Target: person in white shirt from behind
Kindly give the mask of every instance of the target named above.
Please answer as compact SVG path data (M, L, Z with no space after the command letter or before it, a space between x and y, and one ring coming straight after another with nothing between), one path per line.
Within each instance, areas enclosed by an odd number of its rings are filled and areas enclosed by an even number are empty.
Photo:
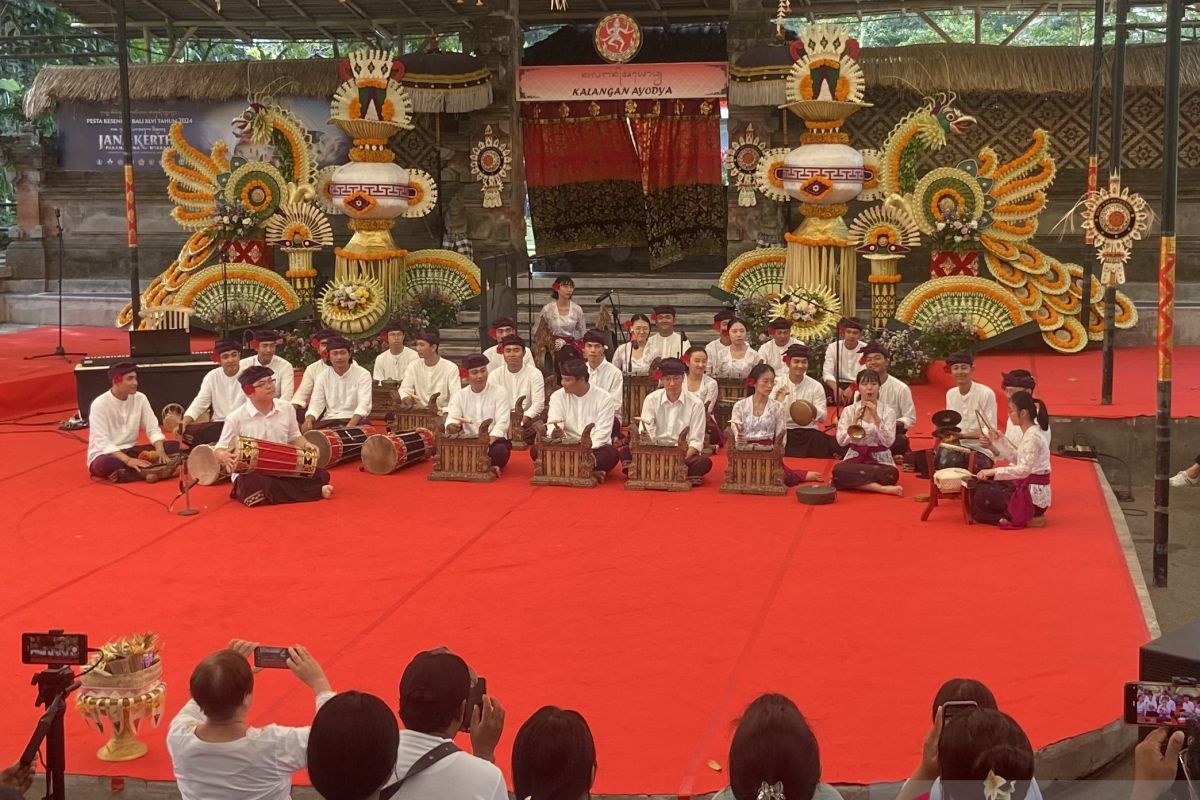
M658 366L661 388L649 393L643 401L638 427L655 444L674 444L684 428L688 428L687 449L684 460L689 477L695 485L712 469L712 462L703 452L706 427L706 413L702 402L683 390L686 378L687 366L680 358L662 359ZM633 459L629 448L621 448L622 460L627 463Z
M236 639L228 647L203 659L190 675L191 697L172 721L167 734L167 745L182 800L217 800L227 798L242 800L288 800L293 773L306 767L309 728L274 725L251 727L246 720L253 701L254 675L248 661L258 644ZM317 709L334 694L320 664L300 645L288 649L287 668L313 691Z
M481 424L486 420L491 420L489 454L492 469L499 478L501 468L507 465L511 454L512 445L509 436L511 406L508 394L502 387L489 383L488 358L481 354L470 354L462 362L469 385L452 397L449 404L445 424L446 433L452 435L478 436Z
M352 357L353 345L346 339L337 336L326 342L331 367L318 377L301 432L307 432L315 427L322 428L357 426L369 417L373 403L372 380L371 375L366 369L354 362Z
M444 412L453 394L461 390L461 379L457 365L439 356L440 334L435 328L419 330L414 337L414 347L419 359L408 366L400 388L401 402L406 406L427 407L435 394L438 411Z
M495 749L503 730L504 710L494 698L484 694L479 705L467 706L473 687L473 676L464 659L443 649L418 653L406 668L400 680L399 716L403 725L393 774L382 792L396 800L509 800L504 776L494 763ZM411 777L406 777L415 764L438 747L441 758ZM473 755L453 747L453 738L462 730L469 732ZM401 787L392 794L394 785L399 782Z
M318 352L318 359L307 366L303 372L300 384L295 390L290 402L296 407L296 415L298 423L304 423L305 413L315 387L317 378L328 369L330 364L326 345L328 339L341 336L337 332L326 329L314 334L310 340L310 346Z
M213 352L219 363L218 367L205 375L197 395L185 411L178 429L179 438L190 447L203 444L213 444L218 440L224 419L246 399L237 377L241 369L241 349L237 342L223 338L215 343ZM211 411L210 422L195 422L205 413Z
M405 332L400 323L391 322L382 329L380 336L387 348L377 356L373 366L372 376L374 381L393 381L398 383L403 380L407 366L419 359L414 349L405 347Z
M839 322L840 340L833 341L827 346L823 365L822 380L827 390L826 395L828 404L847 406L854 401L854 380L862 365L860 361L864 345L861 340L863 325L853 318L845 318Z
M690 343L687 337L683 332L674 330L677 312L673 305L664 304L655 306L652 311L651 321L656 327L658 331L648 339L649 359L680 358L690 348Z
M783 360L783 355L791 345L803 343L791 335L792 326L790 321L782 317L777 317L768 324L768 333L771 338L757 349L763 363L767 363L775 370L777 375L784 375L786 371Z
M136 480L141 470L152 465L141 456L146 447L135 447L140 432L144 430L160 464L166 462L168 454L178 453L180 443L166 440L145 395L137 391L138 383L135 364L131 362L119 362L110 366L107 371L111 386L110 390L97 397L90 406L87 464L91 476L120 483Z
M280 338L279 332L272 330L260 330L254 332L249 346L255 350L255 354L242 359L240 365L240 369L245 369L256 364L270 368L275 373L277 397L291 403L295 390L294 366L276 353Z
M786 444L785 455L789 457L818 458L833 458L841 451L835 439L822 431L819 426L826 420L827 408L824 387L807 373L811 351L806 345L792 344L783 354L785 372L777 376L773 396L789 413L786 425ZM799 400L808 401L814 407L814 416L808 424L802 426L793 421L790 415L791 404Z
M713 374L713 368L718 358L718 354L730 346L731 342L728 330L730 321L737 315L733 309L727 308L715 314L712 329L719 335L704 346L708 357L709 374Z
M522 400L522 424L520 430L509 430L509 437L520 436L526 444L531 444L536 436L536 421L545 419L546 400L545 395L545 377L530 361L526 361L527 347L519 336L512 334L504 338L499 346L503 348L504 365L489 373L489 382L505 390L510 407L514 409L518 400Z
M307 770L314 789L326 800L377 800L383 787L390 781L398 754L399 730L395 715L389 706L377 696L356 691L338 693L322 705L311 724L307 750Z
M495 346L489 347L483 353L488 360L488 371L498 370L505 365L503 342L504 338L517 335L517 326L513 319L505 317L494 319L488 333L495 342ZM527 349L523 349L523 363L531 367L534 366L533 358Z

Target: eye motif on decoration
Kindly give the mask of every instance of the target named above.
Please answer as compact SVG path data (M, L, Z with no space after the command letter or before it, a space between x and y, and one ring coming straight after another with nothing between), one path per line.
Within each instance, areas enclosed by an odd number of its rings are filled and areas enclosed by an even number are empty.
M511 149L507 143L494 137L492 128L489 124L485 129L483 139L474 146L470 155L470 167L472 176L482 184L481 190L484 195L483 207L488 208L497 208L502 206L501 192L510 173L512 158Z
M858 215L849 226L850 241L859 253L867 257L902 256L921 243L917 224L906 211L897 204L886 204L869 208Z
M744 207L750 207L756 205L755 189L757 172L767 144L755 131L751 123L740 136L731 143L726 156L726 168L730 178L738 187L738 205Z

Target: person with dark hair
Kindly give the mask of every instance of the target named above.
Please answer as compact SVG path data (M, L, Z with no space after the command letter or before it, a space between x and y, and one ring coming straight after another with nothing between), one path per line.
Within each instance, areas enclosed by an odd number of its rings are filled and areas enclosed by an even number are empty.
M771 320L768 326L768 333L770 339L758 347L758 351L763 363L769 364L778 374L786 372L783 356L790 347L805 344L791 335L792 325L791 321L783 317L778 317Z
M318 711L312 722L307 748L307 770L314 789L326 800L375 800L393 772L398 752L399 730L395 715L383 700L373 695L355 691L339 693L326 701Z
M844 459L833 467L832 482L837 489L854 489L903 496L903 487L899 486L899 472L895 466L891 448L896 435L895 412L893 407L879 400L880 378L876 371L867 367L858 373L856 381L858 389L857 399L839 414L836 442L847 449Z
M282 337L277 331L266 329L255 331L249 344L255 354L242 359L240 363L240 371L255 365L265 366L272 370L276 378L276 397L290 403L295 393L295 370L291 363L277 354L277 349Z
M738 722L730 747L728 762L730 786L718 793L712 800L763 800L781 798L788 800L840 800L840 794L829 785L820 782L821 770L819 747L815 736L800 711L789 698L778 694L763 694L750 703Z
M748 328L745 322L739 318L734 317L729 320L728 329L730 344L726 347L717 348L713 359L710 363L710 372L717 378L726 378L745 379L754 367L762 361L761 356L748 342Z
M159 463L165 463L168 455L179 452L179 443L166 440L145 394L139 392L136 366L133 362L123 361L109 366L107 371L111 386L109 390L95 398L90 406L87 457L88 470L91 476L119 483L137 480L139 471L152 465L141 456L146 447L135 447L140 432L145 431Z
M373 383L371 373L353 360L353 345L349 340L339 336L327 340L326 344L331 366L318 376L302 429L304 433L314 428L328 428L350 426L357 426L369 418L373 401Z
M785 455L789 457L818 458L832 458L842 453L834 438L819 428L826 421L827 403L824 387L807 373L811 350L804 344L793 344L786 349L782 355L785 371L777 377L773 395L789 412L786 424L787 435ZM814 412L810 421L803 426L793 420L790 413L791 404L802 400L811 404Z
M235 340L221 339L216 342L213 349L213 356L220 365L204 375L198 393L185 411L178 428L179 439L189 447L204 444L213 444L218 440L224 419L246 399L237 378L241 368L241 347ZM202 415L211 412L210 420L206 422L196 422Z
M715 412L719 394L719 386L716 380L708 374L709 354L707 348L695 345L685 353L682 360L687 366L687 372L683 386L684 391L698 400L704 405L706 414L706 441L715 448L725 445L724 435L715 417Z
M708 363L711 375L713 366L717 362L720 352L728 349L731 343L728 329L730 321L736 317L736 312L731 308L725 308L715 314L712 328L719 335L705 345L705 350L708 356Z
M172 721L166 737L178 788L184 800L206 800L217 797L236 797L242 800L285 800L290 797L291 775L306 766L310 727L287 727L273 724L260 728L250 727L246 720L253 699L254 675L247 660L258 644L242 640L232 640L228 648L209 655L193 670L190 680L191 697ZM300 645L288 649L287 666L314 694L317 711L334 695L320 664Z
M944 722L937 741L937 759L943 796L949 800L995 800L998 796L1011 800L1025 800L1034 778L1034 753L1028 737L1012 717L998 710L981 709L958 715Z
M486 420L492 420L488 432L490 443L488 452L492 471L499 477L502 467L506 466L511 456L512 443L509 438L510 416L512 401L504 388L489 381L488 360L483 354L470 354L462 362L468 383L467 387L453 396L448 406L445 427L446 434L455 435L478 436L481 424Z
M862 364L876 372L879 378L879 404L889 406L894 413L895 434L890 448L893 455L899 456L910 451L910 445L905 432L916 424L917 415L911 389L903 382L887 373L890 363L890 353L886 347L878 342L871 342L862 349Z
M402 381L409 365L419 359L414 348L405 347L406 331L401 323L393 321L388 323L380 333L380 338L386 348L377 355L372 370L373 381L394 381L398 383Z
M510 438L521 436L526 444L532 444L536 435L536 423L546 419L545 377L527 357L529 351L523 339L514 334L504 337L499 346L503 352L503 366L489 372L489 385L494 384L505 390L510 407L514 407L518 399L524 398L521 430L510 430Z
M991 690L984 684L976 679L962 678L952 678L943 683L935 695L931 712L932 718L936 721L938 709L948 702L963 701L974 702L979 708L997 710L998 704Z
M578 441L587 425L593 425L590 436L596 463L595 476L601 480L615 467L619 459L618 451L612 442L614 425L620 406L620 398L589 385L589 365L581 359L569 358L560 362L561 380L562 387L550 394L545 435L552 439L565 437ZM537 447L530 448L531 459L537 460Z
M680 358L690 348L690 343L686 334L675 329L675 324L677 312L674 306L668 304L654 305L650 319L657 328L655 335L650 338L648 344L650 352L650 359Z
M746 382L753 393L735 403L731 412L730 426L735 437L732 446L757 445L773 446L777 438L785 433L788 417L786 408L771 396L775 386L776 377L773 368L764 363L758 363L750 371ZM782 463L784 485L791 487L806 481L819 481L823 477L817 472L799 472Z
M544 323L552 336L574 342L581 341L587 330L587 326L582 308L572 301L575 285L573 279L568 276L559 276L553 283L551 289L552 301L544 305L540 313L540 321Z
M1026 392L1033 394L1036 388L1036 380L1032 373L1022 369L1001 373L1001 388L1007 399L1019 392ZM1019 446L1023 433L1022 429L1009 418L1006 422L1004 434L1014 448ZM1039 430L1045 439L1049 448L1052 436L1048 423L1045 430Z
M612 364L624 375L644 376L650 374L650 364L655 355L650 352L649 345L651 326L649 318L642 314L634 314L626 324L626 328L629 334L629 340L616 348L613 355Z
M1005 530L1017 530L1027 526L1045 527L1044 515L1051 503L1050 474L1050 454L1047 437L1042 433L1049 430L1049 413L1045 404L1025 391L1014 393L1008 400L1009 420L1021 427L1022 439L1015 449L1004 435L994 433L989 442L1010 465L980 470L976 475L981 481L971 493L971 515L977 522L996 525Z
M318 352L318 358L307 366L303 372L300 384L295 390L290 401L296 408L297 420L301 424L305 418L305 412L315 388L317 378L330 367L329 357L326 345L327 340L341 336L336 332L328 329L324 329L313 334L309 342L310 346Z
M494 347L488 347L483 353L487 358L489 362L488 366L489 372L501 369L505 365L503 340L508 337L517 335L517 324L512 318L500 317L493 320L488 332L490 336L496 344ZM523 348L522 365L532 367L534 366L533 358L527 349Z
M462 381L457 365L439 355L440 333L435 329L429 328L418 331L414 336L414 346L418 359L407 366L400 390L402 404L409 406L427 406L432 396L437 393L437 409L442 412L446 410L452 396L461 390Z
M509 800L503 775L493 762L495 748L503 730L504 710L492 696L483 695L482 704L469 708L468 703L475 678L464 659L442 648L417 654L404 671L399 686L399 712L404 728L400 731L397 757L391 776L380 797L398 800ZM452 741L460 730L469 730L473 755L461 751Z
M991 388L973 380L974 368L974 355L964 350L950 354L945 360L947 369L957 384L946 391L946 409L953 410L961 415L960 425L964 438L977 439L982 438L986 429L981 429L980 416L990 429L995 429L997 425L997 405L995 393Z
M822 380L825 386L828 404L844 406L850 405L853 401L855 390L854 377L861 368L862 349L866 346L862 341L863 325L857 320L850 318L844 318L839 322L838 329L840 337L827 345L823 363Z
M674 444L683 430L687 429L687 451L684 459L688 477L696 485L712 468L712 460L703 454L706 425L705 409L701 402L682 390L688 366L679 358L665 358L660 361L657 371L661 387L649 393L643 401L638 424L642 432L654 442ZM633 454L627 446L620 449L621 460L628 466Z
M602 389L612 395L621 405L623 397L623 389L624 379L621 370L606 360L605 355L608 339L606 334L601 331L595 329L587 331L583 338L583 355L588 367L590 385L594 388Z
M595 744L590 729L582 715L575 711L545 705L534 713L519 729L514 740L511 761L514 794L517 798L539 800L585 800L589 797L597 766Z

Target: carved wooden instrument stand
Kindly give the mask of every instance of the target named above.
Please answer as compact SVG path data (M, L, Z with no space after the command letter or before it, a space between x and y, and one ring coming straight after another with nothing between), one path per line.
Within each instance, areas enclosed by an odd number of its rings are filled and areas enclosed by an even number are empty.
M443 430L443 417L436 404L441 393L434 393L425 407L399 405L388 427L390 432L397 433L423 428L435 431Z
M718 378L718 398L713 412L719 428L723 430L727 428L731 418L733 406L740 400L746 397L747 387L745 379L735 378Z
M532 485L555 486L565 486L579 488L593 488L601 482L595 475L596 463L592 448L591 435L593 424L588 424L577 441L569 441L562 439L546 438L542 429L538 431L536 440L537 458L534 462L534 474L530 481Z
M643 434L638 433L631 436L630 443L631 462L626 471L625 490L636 490L690 491L693 484L687 473L686 458L689 427L684 427L674 444L656 444Z
M436 448L433 457L433 468L427 479L436 481L493 482L498 476L490 464L489 450L492 419L481 422L477 436L447 434L442 427L435 431Z
M383 419L389 414L395 414L402 409L399 391L400 382L391 380L374 381L372 388L372 403L371 418Z
M783 466L782 462L786 433L781 433L775 440L773 446L738 443L733 430L729 429L727 455L728 461L724 481L719 490L724 493L731 493L765 495L784 495L787 491L783 478Z

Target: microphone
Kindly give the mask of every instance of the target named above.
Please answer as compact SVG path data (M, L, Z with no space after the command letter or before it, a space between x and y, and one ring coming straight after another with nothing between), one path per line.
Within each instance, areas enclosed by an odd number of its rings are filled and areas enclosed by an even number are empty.
M610 289L605 292L594 300L595 303L600 303L609 298L609 297L615 290Z

